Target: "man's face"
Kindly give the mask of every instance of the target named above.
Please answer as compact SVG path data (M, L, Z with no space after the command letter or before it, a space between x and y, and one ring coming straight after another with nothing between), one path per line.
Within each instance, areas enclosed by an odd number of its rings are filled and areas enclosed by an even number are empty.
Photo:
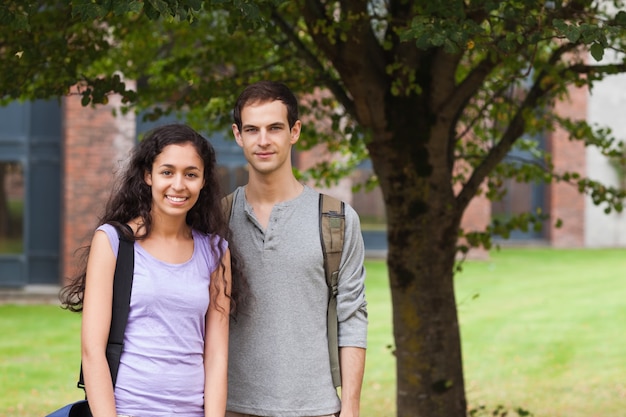
M241 114L242 127L240 132L237 126L233 124L232 129L237 142L242 148L246 159L250 165L251 170L262 175L268 175L272 173L285 171L291 173L291 147L299 138L301 124L298 120L291 129L289 127L287 117L287 107L280 101L250 102L242 109Z

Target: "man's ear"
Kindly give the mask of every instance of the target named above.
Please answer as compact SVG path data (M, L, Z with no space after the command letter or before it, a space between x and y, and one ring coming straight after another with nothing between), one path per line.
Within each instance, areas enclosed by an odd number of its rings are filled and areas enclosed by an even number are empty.
M146 170L144 174L144 181L148 186L152 186L152 179L151 172L150 172Z
M298 140L301 132L301 121L297 120L291 129L291 144L295 144Z
M232 124L232 131L234 136L237 143L240 147L243 147L243 144L241 136L241 132L240 132L238 127L236 123Z

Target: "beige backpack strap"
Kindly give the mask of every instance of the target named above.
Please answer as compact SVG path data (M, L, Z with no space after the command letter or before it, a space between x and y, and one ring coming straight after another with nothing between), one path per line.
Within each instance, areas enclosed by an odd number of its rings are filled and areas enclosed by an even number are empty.
M327 284L329 288L329 302L327 316L328 341L331 370L334 386L339 387L341 383L339 360L337 307L338 276L344 241L345 217L345 206L343 202L327 195L320 193L319 204L321 241L324 258L324 265Z
M234 192L232 192L221 199L222 208L226 222L227 223L229 223L231 215L234 197Z

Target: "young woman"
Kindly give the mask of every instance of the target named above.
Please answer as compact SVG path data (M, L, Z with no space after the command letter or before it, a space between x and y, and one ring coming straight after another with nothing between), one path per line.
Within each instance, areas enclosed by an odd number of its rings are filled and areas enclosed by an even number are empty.
M94 234L83 271L62 294L63 303L69 310L82 311L82 362L85 386L93 417L142 416L155 417L177 415L189 417L224 416L226 404L229 315L233 313L236 302L231 282L242 278L225 239L229 234L220 205L221 196L214 150L206 139L184 124L160 126L148 134L136 148L118 186L111 195L99 227ZM130 226L133 234L135 258L130 310L116 384L113 388L105 353L111 320L112 286L119 240L113 224Z

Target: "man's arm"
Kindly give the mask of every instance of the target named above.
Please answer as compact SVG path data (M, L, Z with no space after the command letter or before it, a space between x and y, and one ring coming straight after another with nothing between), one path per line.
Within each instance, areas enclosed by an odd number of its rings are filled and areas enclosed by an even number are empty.
M341 267L339 277L338 294L337 298L338 314L339 349L341 377L341 417L358 417L360 412L360 398L364 373L367 339L367 303L365 299L365 290L364 247L358 216L352 208L346 204L346 225Z
M361 389L363 380L366 354L366 349L355 347L342 347L340 350L340 357L341 379L342 384L341 389L341 408L340 417L358 417L360 412L360 403Z

